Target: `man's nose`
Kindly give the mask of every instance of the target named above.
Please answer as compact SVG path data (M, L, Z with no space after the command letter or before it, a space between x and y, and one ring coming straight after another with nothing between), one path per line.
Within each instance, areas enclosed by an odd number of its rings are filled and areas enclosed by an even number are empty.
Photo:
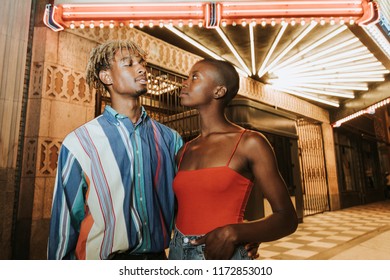
M146 69L145 66L144 66L140 64L137 70L137 73L140 74L146 73Z

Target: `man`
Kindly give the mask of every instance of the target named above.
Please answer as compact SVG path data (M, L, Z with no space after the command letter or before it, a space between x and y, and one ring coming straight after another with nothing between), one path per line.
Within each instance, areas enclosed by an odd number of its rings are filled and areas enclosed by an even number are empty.
M87 68L87 83L99 91L107 91L111 97L112 106L106 106L102 115L74 130L64 139L59 156L57 174L54 191L48 249L48 259L166 259L164 250L168 245L172 229L174 210L174 197L171 184L175 173L175 155L183 143L178 133L150 118L140 103L140 96L147 92L147 75L145 65L146 52L130 41L110 41L97 47L92 51Z

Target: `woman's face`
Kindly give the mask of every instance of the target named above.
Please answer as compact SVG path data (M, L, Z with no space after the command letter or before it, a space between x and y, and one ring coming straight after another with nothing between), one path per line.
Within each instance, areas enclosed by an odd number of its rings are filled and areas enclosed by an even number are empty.
M181 105L196 108L199 106L209 104L214 98L214 93L217 86L217 71L213 65L203 61L193 64L189 74L188 79L183 82L183 86L181 92L179 96L181 100Z

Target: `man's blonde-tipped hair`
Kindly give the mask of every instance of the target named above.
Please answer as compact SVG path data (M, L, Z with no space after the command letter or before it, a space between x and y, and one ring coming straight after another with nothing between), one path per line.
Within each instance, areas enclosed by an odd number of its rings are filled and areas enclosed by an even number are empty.
M105 86L100 79L99 76L100 71L109 69L117 51L125 49L136 56L140 56L144 60L146 60L147 53L142 49L135 43L131 41L123 40L114 40L103 43L92 50L89 59L87 66L86 75L86 81L89 87L95 88L99 92L104 93L106 90Z

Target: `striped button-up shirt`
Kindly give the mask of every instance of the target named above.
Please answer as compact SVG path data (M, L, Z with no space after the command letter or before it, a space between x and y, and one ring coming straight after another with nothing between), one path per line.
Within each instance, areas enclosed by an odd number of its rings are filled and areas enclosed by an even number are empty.
M103 114L73 131L64 140L60 151L54 191L48 249L48 259L105 259L113 252L129 251L138 253L147 252L160 252L167 248L172 228L174 212L174 196L172 188L172 181L176 171L175 156L183 143L178 133L150 118L143 107L141 117L135 126L127 117L116 112L108 105Z

